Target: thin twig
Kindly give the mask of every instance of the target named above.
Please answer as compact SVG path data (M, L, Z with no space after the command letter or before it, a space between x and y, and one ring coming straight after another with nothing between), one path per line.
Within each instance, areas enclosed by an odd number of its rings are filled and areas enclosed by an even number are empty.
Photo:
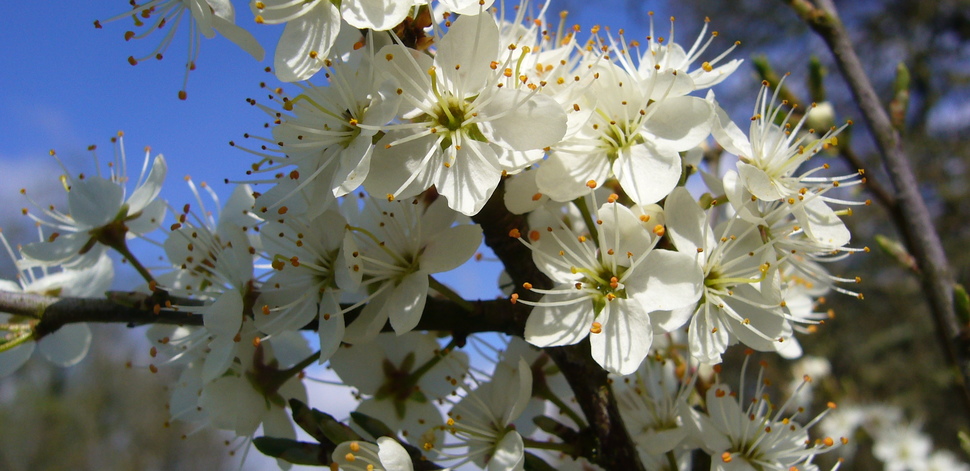
M898 229L902 232L908 249L917 261L922 274L921 281L930 305L940 342L948 361L959 368L961 385L968 408L970 408L970 389L966 380L970 375L970 356L961 339L961 329L955 313L952 295L953 284L945 253L919 189L916 179L903 149L899 133L892 125L890 119L861 64L848 34L840 20L832 0L816 0L818 7L806 0L782 0L790 5L827 44L857 103L874 138L894 189L898 209L890 212Z

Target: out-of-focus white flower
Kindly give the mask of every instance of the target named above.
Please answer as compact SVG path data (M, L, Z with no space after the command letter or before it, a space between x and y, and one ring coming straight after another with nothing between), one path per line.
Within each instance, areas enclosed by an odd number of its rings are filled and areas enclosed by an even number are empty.
M899 423L880 429L874 435L874 444L872 450L873 455L885 464L885 471L900 471L923 470L928 460L933 447L931 439L920 430L922 424L918 423L900 424Z
M441 413L433 402L452 393L455 389L452 379L462 377L467 370L468 360L464 353L453 351L443 352L433 335L412 332L399 336L388 333L377 336L374 340L340 348L331 358L331 366L344 383L358 389L360 393L369 397L358 406L357 411L381 420L394 431L401 431L403 437L414 445L422 445L425 433L443 423Z
M92 335L87 323L69 324L44 337L38 342L32 341L31 328L28 324L11 324L13 316L0 312L0 324L8 327L0 331L0 377L10 375L24 364L36 348L47 360L58 366L67 367L76 364L85 357L92 340ZM94 265L86 269L53 271L46 267L22 267L5 237L0 232L0 241L19 269L16 282L0 279L0 290L10 292L22 292L53 296L88 297L100 297L110 286L114 276L113 263L104 252ZM4 345L11 342L18 343L13 346Z
M654 456L662 455L678 447L688 438L689 428L685 426L685 419L690 419L686 411L687 399L693 387L694 376L681 379L676 376L676 366L674 360L662 358L658 356L647 356L635 373L629 376L613 378L613 387L624 423L631 436L643 453Z

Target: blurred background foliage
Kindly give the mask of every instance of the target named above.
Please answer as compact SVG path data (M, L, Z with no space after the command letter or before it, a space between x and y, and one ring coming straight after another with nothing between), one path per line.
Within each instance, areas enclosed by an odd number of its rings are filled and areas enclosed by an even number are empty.
M23 369L0 384L0 469L21 470L60 469L234 469L223 435L205 431L194 433L177 424L167 424L167 391L144 367L118 368L127 362L144 363L143 343L121 326L96 327L92 352L78 367L60 371L35 358ZM964 462L970 458L960 450L957 433L970 430L970 416L951 368L946 365L918 280L895 260L876 249L875 235L900 238L884 208L875 203L846 218L856 247L869 246L874 250L831 267L835 274L861 277L865 302L832 293L826 303L837 315L814 335L801 337L805 352L831 361L832 377L815 386L816 412L830 399L840 404L885 403L903 408L909 420L922 421L937 447L957 452ZM877 91L886 102L890 101L897 63L903 62L911 72L911 99L902 138L949 256L951 269L956 281L970 286L970 141L970 0L859 0L836 2ZM716 56L734 40L743 42L730 57L747 61L729 81L716 87L718 100L738 123L748 121L760 79L752 65L761 54L777 73L792 72L786 84L807 104L810 100L806 82L810 57L817 56L829 73L825 80L826 98L833 104L840 122L852 118L851 147L866 163L867 174L889 186L863 122L825 47L781 0L680 0L662 5L638 0L624 0L621 7L602 9L582 0L558 0L551 6L610 25L644 30L653 9L657 36L669 35L668 16L675 16L677 41L692 43L706 15L720 35L704 58ZM867 449L868 438L859 437L859 455L843 469L866 470L883 469ZM769 374L780 385L791 379L785 361L766 354L757 358L770 361ZM13 278L12 267L3 264L2 278ZM10 236L18 231L12 222L4 222ZM725 362L737 361L741 355L737 348Z

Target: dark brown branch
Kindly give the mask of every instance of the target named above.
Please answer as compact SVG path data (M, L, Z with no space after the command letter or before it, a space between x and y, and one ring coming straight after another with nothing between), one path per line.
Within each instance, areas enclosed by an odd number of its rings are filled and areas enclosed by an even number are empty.
M896 211L890 208L895 224L903 234L908 249L917 261L922 275L921 281L930 305L940 342L949 362L959 367L965 400L970 408L970 390L966 381L970 376L970 356L961 339L961 328L955 313L952 294L953 283L943 248L919 189L916 179L902 146L901 140L862 66L848 34L840 20L832 0L816 0L818 8L807 0L782 0L787 2L827 44L858 105L873 136L895 191Z
M583 454L592 462L606 469L638 471L644 469L637 453L636 447L623 424L616 401L608 384L606 372L591 358L588 340L579 344L546 350L565 376L573 391L589 424L593 442ZM509 235L511 229L519 229L524 235L527 231L526 217L512 214L504 207L504 182L498 188L485 206L473 219L483 227L485 242L502 262L515 285L515 290L522 299L537 299L537 294L522 288L523 283L530 283L537 288L552 288L552 281L537 268L532 259L531 250ZM523 333L528 310L514 316L518 334Z
M131 327L148 324L192 325L199 326L203 325L201 312L179 311L164 309L155 314L148 295L137 293L124 293L125 303L107 299L59 298L36 294L0 291L0 311L35 319L34 335L37 340L68 324L89 322L96 323L124 323ZM464 336L481 332L522 333L513 319L526 316L527 307L523 305L513 305L507 300L474 301L475 312L469 313L452 301L429 297L421 320L415 329L452 332L456 336ZM353 310L346 317L348 323L354 320L363 307ZM315 321L305 326L304 330L316 330L317 325ZM113 293L115 298L121 297L119 293Z

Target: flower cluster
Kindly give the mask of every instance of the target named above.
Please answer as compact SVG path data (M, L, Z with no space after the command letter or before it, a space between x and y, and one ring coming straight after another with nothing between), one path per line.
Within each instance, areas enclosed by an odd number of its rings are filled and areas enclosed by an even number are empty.
M48 292L57 283L33 279L31 270L63 265L63 293L81 295L102 291L106 248L116 249L146 279L142 294L156 314L195 313L198 325L155 325L149 329L152 371L163 365L180 370L169 407L173 418L231 430L246 444L260 426L269 437L296 438L285 408L307 400L303 369L326 363L359 401L354 419L368 423L334 441L331 462L346 469L408 469L418 456L456 467L470 463L493 470L523 470L533 448L575 457L583 452L543 409L548 401L577 428L587 426L562 391L553 392L556 372L540 349L588 342L591 359L609 373L624 421L648 469L677 469L699 448L713 456L712 469L812 469L812 457L837 445L830 437L813 441L796 420L804 411L788 404L776 408L759 383L751 402L743 383L736 393L719 381L698 380L734 343L792 358L802 355L795 333L813 330L830 315L819 311L820 297L831 290L861 297L844 285L859 280L830 275L824 264L858 252L842 219L856 203L844 189L862 183L862 172L828 177L823 152L836 145L841 128L806 130L811 111L777 99L781 84L762 83L746 133L721 110L712 89L742 64L728 58L732 44L711 53L717 34L704 30L690 48L651 33L646 44L594 30L586 41L546 21L544 6L530 19L523 4L512 20L490 9L491 1L442 0L435 3L384 0L304 1L260 0L249 4L257 24L286 24L276 51L275 72L295 93L274 87L268 102L248 101L271 118L267 133L233 145L256 157L222 209L210 213L195 183L187 179L198 203L177 209L157 198L167 169L162 156L146 160L138 186L127 195L123 147L110 175L64 176L69 212L41 209L36 221L54 228L45 241L21 248L24 278L17 290ZM503 307L529 313L506 330L524 337L495 348L493 371L483 373L462 351L468 332L424 333L427 306L442 297L471 318L483 311L447 286L447 273L473 258L484 240L480 214L487 204L505 204L510 236L526 247L540 276L519 282ZM236 23L229 1L154 0L130 12L137 24L156 30L189 14L194 33L210 36L217 30L258 57L262 51ZM168 266L149 269L138 263L125 241L158 229L167 211L174 219L161 240ZM0 370L27 357L21 345L32 339L6 323L16 340L0 343ZM738 159L722 159L723 168L704 159L711 140ZM64 340L60 358L83 356L87 341ZM95 288L80 292L78 277ZM299 332L315 332L310 343Z

